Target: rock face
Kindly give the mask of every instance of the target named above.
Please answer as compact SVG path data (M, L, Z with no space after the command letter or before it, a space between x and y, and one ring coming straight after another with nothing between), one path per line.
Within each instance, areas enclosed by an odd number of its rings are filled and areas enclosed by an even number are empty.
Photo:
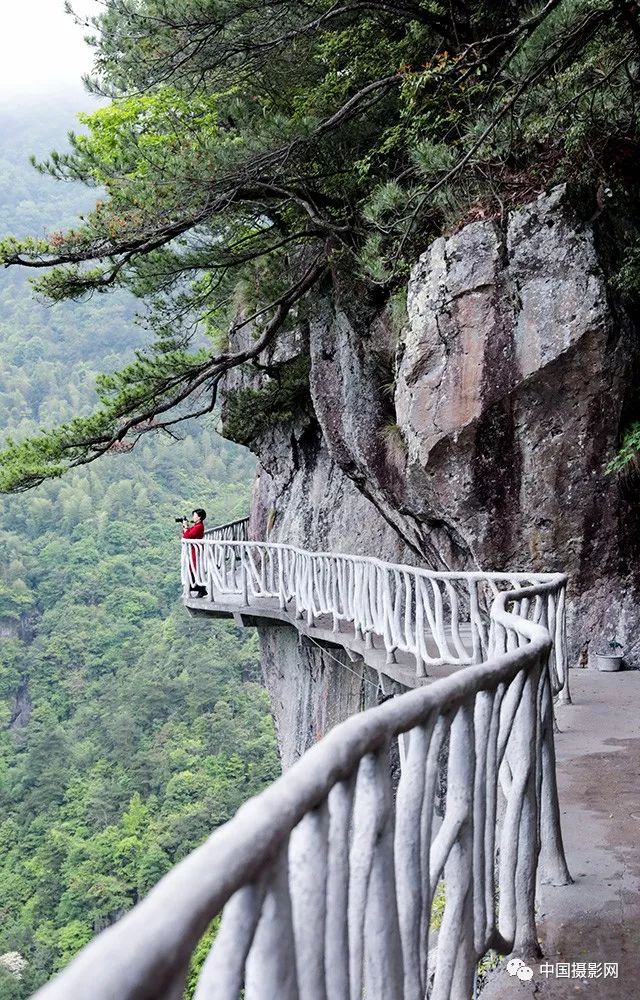
M317 550L377 553L392 561L406 561L412 557L397 534L384 520L373 503L367 499L333 461L310 405L290 423L279 424L261 436L258 446L261 463L253 488L250 536L280 541ZM262 669L275 720L282 763L285 769L335 724L364 709L377 704L382 694L378 677L360 660L352 661L340 647L324 649L301 637L292 626L259 626Z
M290 416L262 429L252 442L261 464L254 495L252 529L254 536L426 565L435 568L559 571L569 574L568 619L571 664L584 666L611 637L624 644L629 666L640 667L640 506L633 483L604 472L628 420L636 418L634 395L640 368L637 330L611 294L607 281L607 249L603 234L581 221L564 188L559 188L510 214L502 226L490 221L474 223L432 245L413 268L408 291L408 320L399 331L386 313L367 306L364 295L334 286L312 304L310 315L265 360L273 367L305 354L309 356L309 393ZM362 693L347 675L337 684L318 650L296 653L287 628L262 632L265 672L287 754L296 754L334 722L362 706ZM248 377L235 375L226 388L230 396ZM293 679L296 670L309 672L309 683Z
M10 730L14 731L24 729L29 723L32 713L32 705L28 674L21 678L13 697L8 725ZM0 618L0 646L4 640L11 640L16 639L29 643L33 640L36 617L32 614L26 614L18 618Z
M409 320L396 397L397 414L408 444L407 493L410 504L452 521L474 563L483 568L558 570L570 575L569 632L573 659L592 655L598 643L615 637L625 645L629 662L637 667L640 650L637 547L639 506L629 495L628 484L606 474L606 466L615 451L624 419L633 405L638 363L637 333L631 321L610 298L597 234L578 220L563 187L511 215L503 232L493 223L474 223L449 239L438 239L413 270L408 297Z
M259 626L263 672L275 720L283 769L287 768L315 742L336 724L354 713L377 704L380 698L377 676L362 661L352 662L343 650L337 648L323 649L307 640L301 640L296 630L287 626Z

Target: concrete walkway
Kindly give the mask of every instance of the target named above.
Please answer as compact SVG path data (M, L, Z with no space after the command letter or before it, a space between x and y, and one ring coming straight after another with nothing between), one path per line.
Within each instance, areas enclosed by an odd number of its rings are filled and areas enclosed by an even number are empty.
M600 1000L629 1000L640 995L640 672L603 673L583 670L571 672L573 704L557 708L558 732L556 736L559 790L565 846L575 884L567 887L540 886L538 900L540 938L544 957L521 956L534 971L529 983L510 976L503 967L495 971L481 994L482 1000L561 1000L582 996ZM604 978L604 963L618 963L618 978ZM569 963L569 979L558 975L557 963ZM585 970L572 968L572 963L587 963Z
M199 599L188 597L184 599L185 608L193 615L220 618L232 617L239 626L254 626L267 619L270 625L279 624L292 626L303 636L329 647L339 647L363 659L367 665L393 682L409 689L424 685L457 672L460 668L460 664L450 663L428 664L428 677L418 676L415 657L410 653L397 650L392 659L388 656L382 636L376 634L369 637L369 642L356 636L352 622L340 621L338 633L334 633L331 615L318 615L310 626L304 617L296 619L295 604L292 600L286 608L280 608L277 599L253 596L251 605L244 605L239 596L214 593L213 598ZM470 655L472 650L471 627L468 622L459 623L459 634ZM434 659L440 655L432 637L428 636L426 640L427 651ZM449 632L451 648L455 648Z

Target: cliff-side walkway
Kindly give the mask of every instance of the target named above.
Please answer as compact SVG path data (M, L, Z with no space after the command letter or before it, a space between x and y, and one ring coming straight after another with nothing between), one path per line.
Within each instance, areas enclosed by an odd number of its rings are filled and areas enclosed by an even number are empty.
M239 625L253 625L262 620L291 625L315 642L338 646L406 689L451 675L458 668L487 661L491 644L491 607L500 593L521 591L542 585L548 587L544 594L518 601L517 612L521 618L544 624L553 639L552 658L553 687L563 700L569 700L565 634L565 578L562 574L486 572L437 572L412 566L386 563L375 558L330 552L313 552L282 543L249 540L247 518L207 531L203 540L183 542L181 572L185 604L191 613L234 618ZM518 644L515 634L509 635L506 649L513 650ZM198 588L207 596L192 596Z
M574 884L560 888L542 884L538 890L538 926L544 958L523 957L535 972L529 983L510 977L503 967L494 973L482 994L482 1000L527 1000L534 997L546 1000L563 1000L582 996L600 1000L627 1000L640 992L640 851L640 671L606 674L586 670L572 672L573 706L558 706L556 743L558 784L565 849ZM618 963L617 976L604 979L604 963Z
M198 978L196 1000L374 1000L470 1000L477 963L491 949L524 955L537 941L535 888L538 869L557 884L570 882L563 850L555 769L553 697L568 695L564 631L565 577L561 574L438 572L340 553L314 552L283 544L248 540L245 522L235 522L183 543L181 569L185 600L195 591L197 612L281 620L312 636L382 661L385 669L413 665L418 687L337 724L278 779L168 873L140 904L85 948L62 974L38 993L39 1000L181 1000L202 937L219 914L221 923ZM393 787L391 760L400 753L400 781ZM447 677L434 675L439 668L453 668Z

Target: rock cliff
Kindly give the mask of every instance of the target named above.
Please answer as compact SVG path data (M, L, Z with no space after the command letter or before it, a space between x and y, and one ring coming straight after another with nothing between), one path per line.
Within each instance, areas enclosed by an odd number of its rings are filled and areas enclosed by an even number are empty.
M406 321L399 326L386 307L377 309L359 290L333 282L268 356L260 373L237 373L227 381L225 420L244 392L256 399L284 385L281 410L255 428L250 441L260 460L252 511L252 533L311 547L363 553L432 567L564 571L570 576L567 608L571 664L587 666L597 648L613 637L625 645L627 664L640 667L638 538L640 506L632 480L605 474L625 423L635 417L639 354L636 324L610 292L606 235L581 219L563 186L497 221L476 222L434 242L414 266L409 282ZM331 724L375 698L375 678L365 678L362 666L343 671L319 649L301 649L289 629L262 629L265 672L287 761L292 759ZM292 393L289 371L301 359L308 359Z

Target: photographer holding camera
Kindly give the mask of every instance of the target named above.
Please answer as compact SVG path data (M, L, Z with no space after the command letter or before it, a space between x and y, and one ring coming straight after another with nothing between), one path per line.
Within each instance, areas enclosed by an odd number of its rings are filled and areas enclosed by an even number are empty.
M183 528L182 535L182 539L192 540L203 539L205 530L204 523L206 516L206 510L199 508L193 510L191 523L185 517L175 518L176 522L181 523ZM197 584L196 579L197 555L196 550L196 546L190 546L190 570L191 584L190 591L196 593L197 598L202 598L206 596L207 592L206 587Z

